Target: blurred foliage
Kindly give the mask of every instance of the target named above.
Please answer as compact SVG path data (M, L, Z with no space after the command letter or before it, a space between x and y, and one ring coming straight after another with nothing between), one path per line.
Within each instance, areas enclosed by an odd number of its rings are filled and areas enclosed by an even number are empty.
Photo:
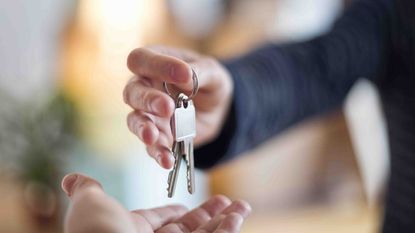
M22 102L0 93L0 163L1 169L9 174L15 174L24 181L35 181L46 185L52 188L56 188L64 160L69 148L74 142L75 137L77 133L77 117L75 105L62 92L58 91L48 99L43 101L32 100L28 102Z

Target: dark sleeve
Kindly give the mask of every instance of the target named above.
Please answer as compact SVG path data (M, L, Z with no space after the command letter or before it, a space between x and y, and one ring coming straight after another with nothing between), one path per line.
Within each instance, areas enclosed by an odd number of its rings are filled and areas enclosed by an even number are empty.
M390 20L393 8L392 0L361 0L354 3L336 23L331 31L327 34L307 42L295 44L281 45L270 44L256 50L242 57L224 63L225 67L229 70L234 81L234 92L233 101L230 113L220 135L212 142L203 146L195 151L195 164L201 168L209 168L217 163L231 158L255 147L290 126L309 117L324 113L340 106L343 102L348 92L357 79L364 77L372 80L379 77L385 64L388 49Z

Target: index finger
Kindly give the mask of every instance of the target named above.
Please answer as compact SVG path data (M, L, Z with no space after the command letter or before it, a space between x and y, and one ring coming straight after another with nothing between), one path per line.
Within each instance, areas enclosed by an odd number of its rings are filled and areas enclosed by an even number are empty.
M192 73L191 68L188 64L181 60L174 57L154 52L148 49L143 48L139 48L132 51L129 55L127 61L127 66L133 73L159 81L177 84L183 84L191 82Z

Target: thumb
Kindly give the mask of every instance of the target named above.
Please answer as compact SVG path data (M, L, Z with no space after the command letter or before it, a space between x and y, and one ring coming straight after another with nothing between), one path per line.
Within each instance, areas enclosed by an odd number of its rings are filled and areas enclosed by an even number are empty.
M74 199L73 198L76 194L80 193L84 190L91 188L95 188L98 190L103 191L102 186L99 182L92 178L78 173L73 173L65 176L62 180L61 186L63 190L70 199Z

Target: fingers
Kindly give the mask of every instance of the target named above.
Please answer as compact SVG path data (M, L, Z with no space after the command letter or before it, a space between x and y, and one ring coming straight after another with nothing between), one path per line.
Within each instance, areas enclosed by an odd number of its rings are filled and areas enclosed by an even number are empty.
M220 214L215 217L208 222L206 224L199 228L194 232L192 233L201 233L214 232L222 222L225 219L226 215Z
M159 145L170 146L172 142L173 138L170 123L170 119L163 118L159 117L137 110L130 113L127 117L127 124L130 131L136 135L147 145L153 145L157 141ZM158 137L164 136L163 141Z
M215 216L222 211L232 203L227 197L220 195L213 197L199 207L190 212L177 221L182 224L191 231L193 231L210 220Z
M225 230L229 230L227 232L239 232L238 230L243 222L237 219L233 219L239 217L243 220L245 218L250 214L251 210L250 206L247 202L240 200L235 201L225 209L220 214L215 217L210 221L198 229L198 231L203 232L213 232L220 229ZM232 218L228 216L232 215Z
M200 228L193 232L194 233L239 233L243 222L243 218L240 214L236 213L231 213L227 215L220 215L215 218L206 224L204 227Z
M166 94L153 88L148 87L148 84L134 80L127 85L127 86L124 92L124 101L136 110L132 112L127 116L127 124L130 131L139 137L146 145L149 153L163 168L170 169L173 165L173 159L169 148L172 144L173 139L170 124L170 118L173 113L175 107L172 99Z
M147 151L149 155L155 159L159 165L166 169L171 169L174 164L174 159L172 153L168 147L164 146L152 145L154 146L151 146L147 147Z
M146 48L156 53L162 54L174 57L184 61L191 65L191 66L198 76L199 77L201 73L197 71L208 72L206 73L215 74L216 69L211 69L219 64L216 59L206 56L202 56L194 51L182 48L178 48L161 46L147 46ZM203 82L199 82L199 84L203 84Z
M231 205L226 208L221 214L225 214L224 215L232 213L236 213L240 215L244 218L245 218L251 213L252 209L250 205L245 201L241 200L235 200L237 201L233 201Z
M175 105L173 100L165 93L150 86L139 79L136 76L133 80L128 83L124 90L124 99L125 103L129 105L134 109L150 113L157 116L169 118L172 114L174 110Z
M129 130L140 138L146 145L150 145L154 144L159 136L159 131L151 118L148 116L139 112L131 112L127 117L127 123Z
M139 77L145 77L152 81L171 83L183 90L187 91L191 91L193 87L192 75L193 75L192 69L194 70L197 76L200 89L210 90L219 86L223 83L224 76L230 75L224 73L225 71L216 59L206 56L200 56L192 52L184 50L177 50L161 47L152 47L150 48L139 48L132 51L127 59L127 64L130 70Z
M152 157L164 168L169 169L173 166L174 160L171 153L170 148L173 141L173 137L171 131L170 124L170 120L159 117L153 116L150 114L138 111L134 111L128 115L127 120L129 130L139 137L146 145L148 154Z
M148 77L155 80L164 82L180 84L181 83L188 83L191 79L192 72L190 66L181 60L171 56L163 55L159 53L154 52L149 49L139 48L132 51L129 55L127 59L127 65L130 70L134 73L140 76Z
M231 213L225 217L218 227L213 233L239 233L243 222L243 217L240 215L236 213Z
M225 196L215 196L197 208L186 214L173 223L168 224L158 230L157 233L181 233L185 232L204 233L212 232L223 233L230 233L239 232L244 218L248 216L251 211L251 207L247 202L239 200L232 202Z
M222 211L228 206L229 206L231 202L228 198L224 196L219 195L211 198L206 202L199 207L189 212L179 219L174 223L169 224L157 231L158 233L185 232L191 232L195 230L202 225L206 224L209 221L215 216Z
M75 173L71 174L69 174L64 177L62 181L61 186L64 191L70 199L71 199L79 193L80 193L84 190L91 188L94 188L98 190L102 191L102 185L97 181L87 176L81 174Z
M175 107L174 101L163 89L163 82L169 83L169 89L173 96L179 93L191 94L193 87L192 68L197 75L199 86L199 93L194 100L199 113L206 113L206 119L197 115L198 122L203 120L208 127L195 140L205 140L219 130L222 120L226 115L230 100L233 85L229 74L226 70L217 60L180 49L173 49L165 47L153 47L149 48L139 48L130 53L127 62L129 68L136 76L127 85L124 91L124 101L138 113L130 114L127 121L129 129L134 133L146 144L148 153L159 162L161 166L168 169L173 166L170 149L172 144L170 140L171 132L169 120L173 114ZM168 139L168 145L160 143L164 140L163 137ZM200 133L202 125L197 129Z
M152 228L152 232L173 221L184 215L187 211L186 207L179 205L172 205L168 206L145 210L140 210L132 211L133 218L138 218L140 221L140 218L144 218L144 220L150 224Z

